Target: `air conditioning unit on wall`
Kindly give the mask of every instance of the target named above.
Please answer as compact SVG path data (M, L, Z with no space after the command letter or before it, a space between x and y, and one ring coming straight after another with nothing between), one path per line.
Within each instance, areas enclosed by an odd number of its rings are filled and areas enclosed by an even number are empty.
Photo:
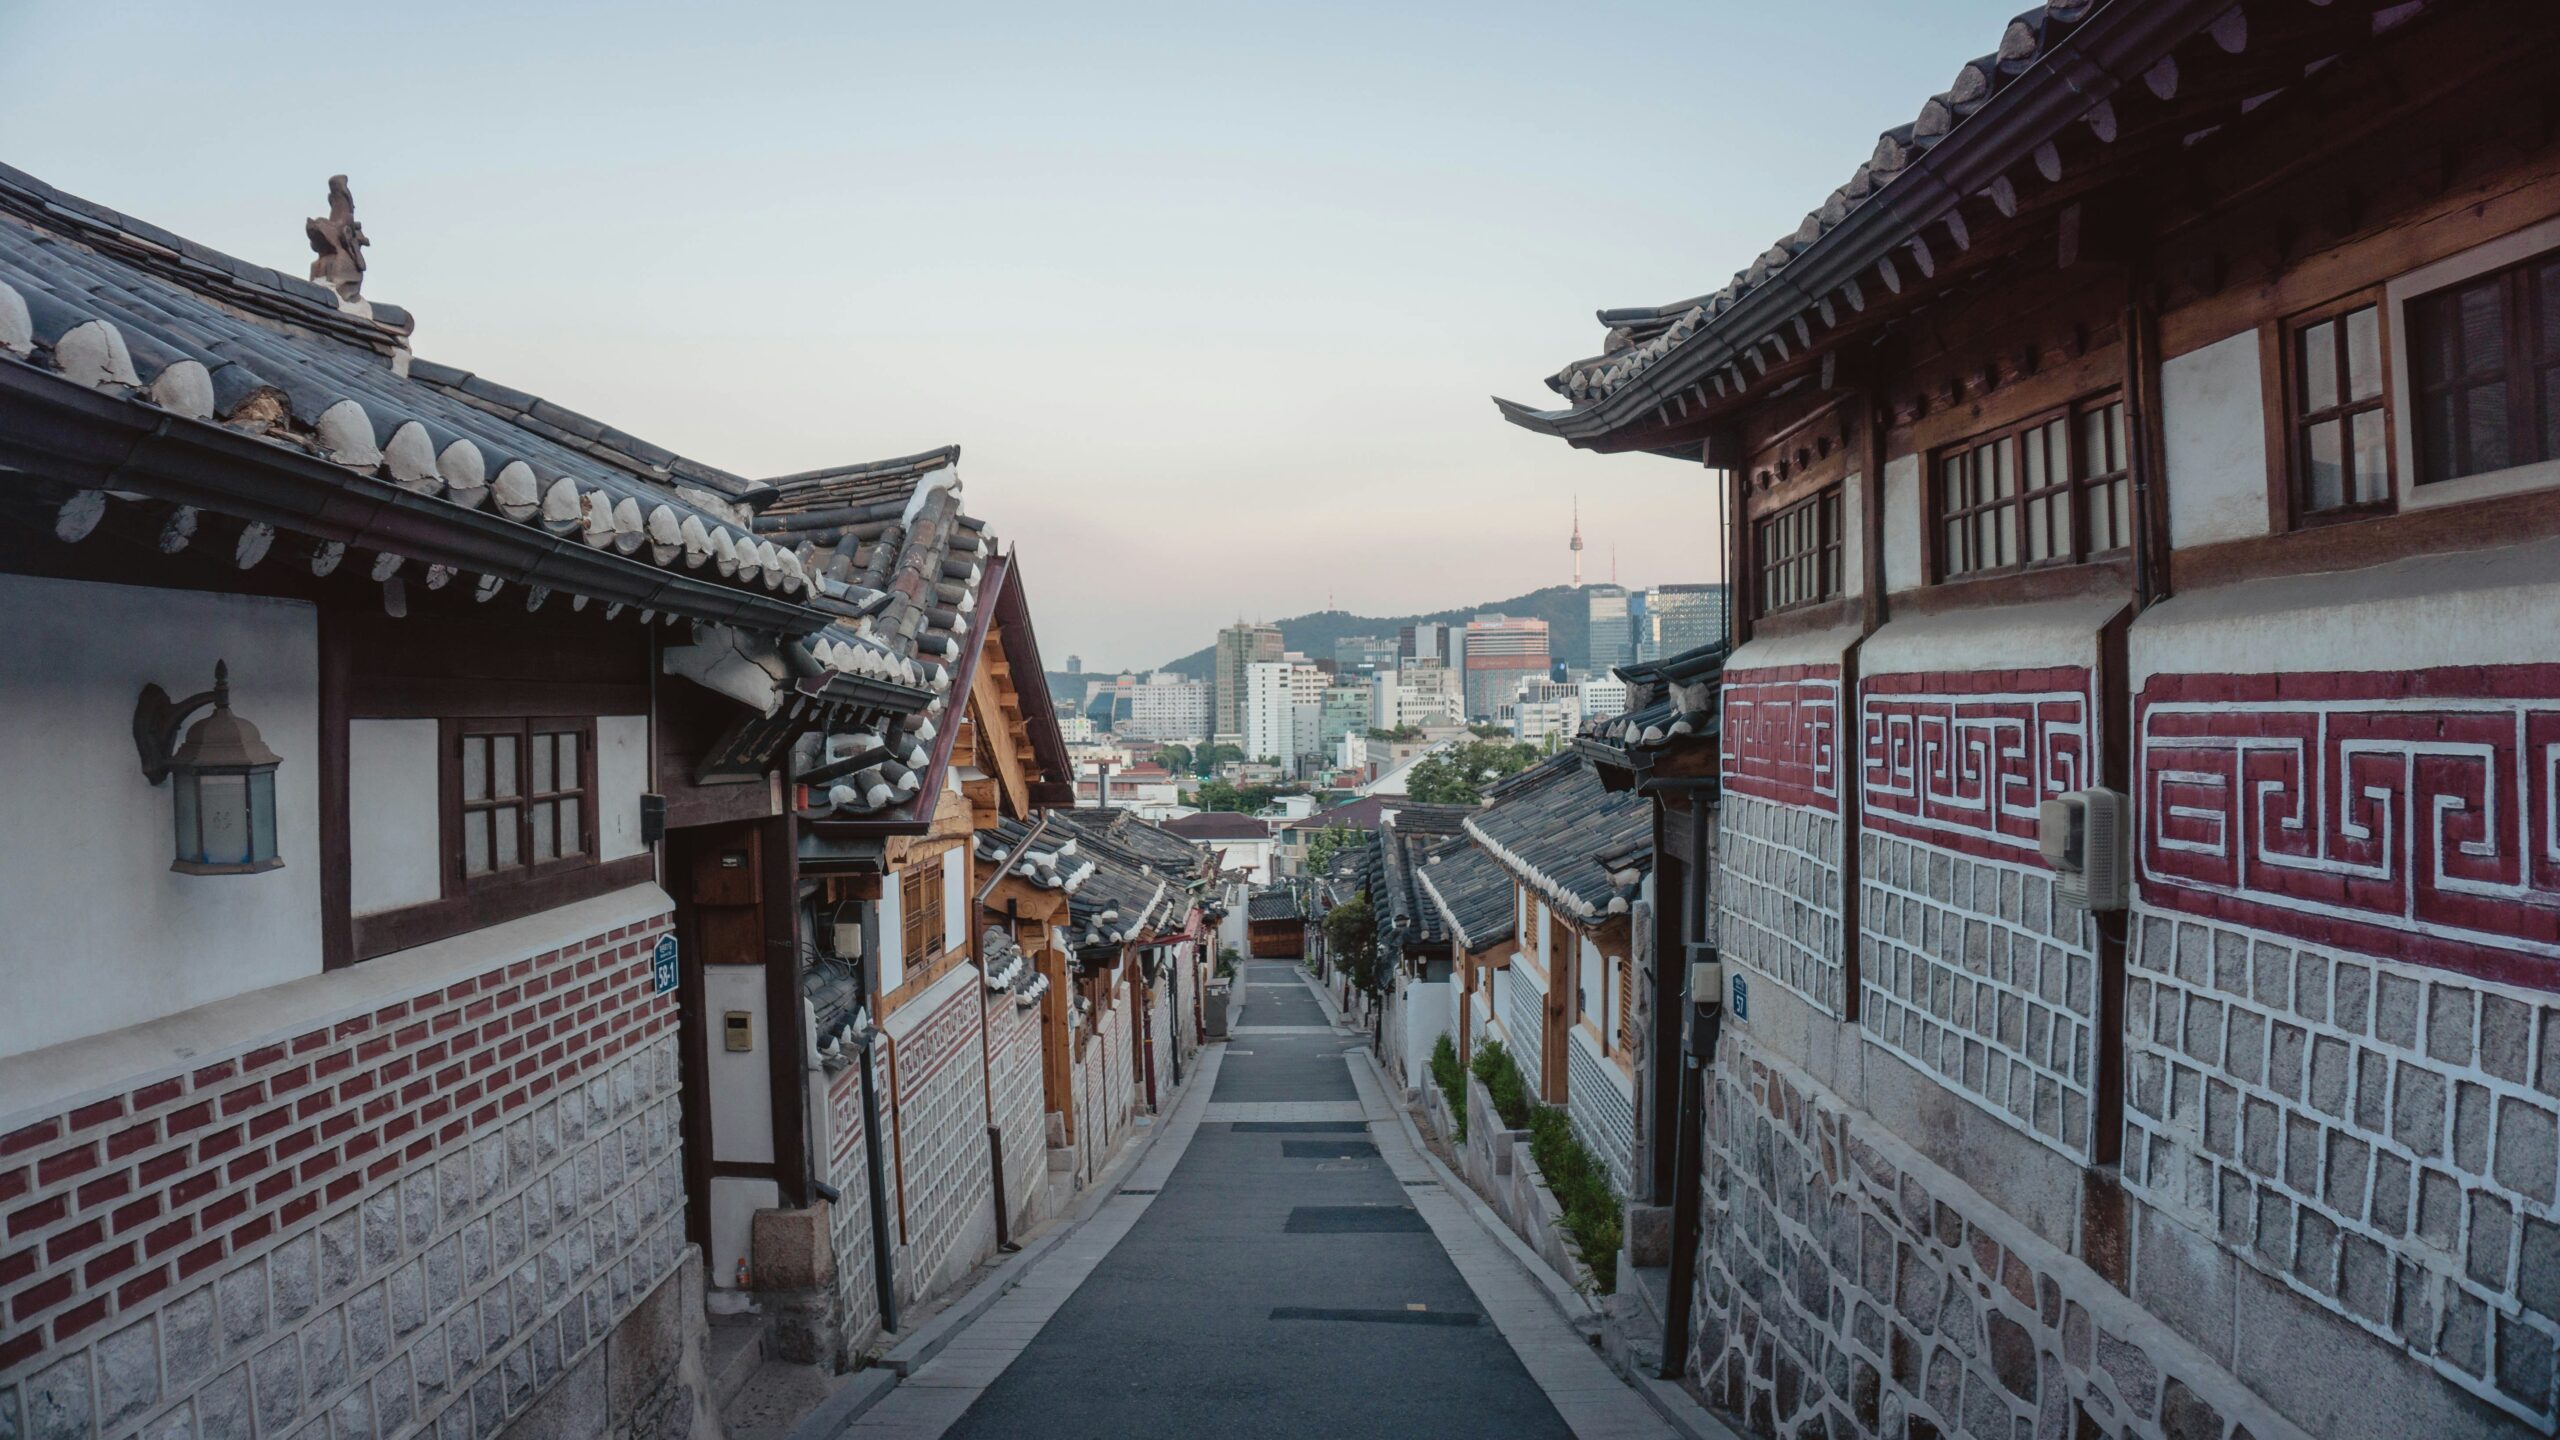
M2056 893L2061 902L2094 911L2122 910L2129 903L2131 858L2129 807L2125 795L2104 787L2066 793L2043 802L2039 818L2039 844L2043 856L2056 872Z

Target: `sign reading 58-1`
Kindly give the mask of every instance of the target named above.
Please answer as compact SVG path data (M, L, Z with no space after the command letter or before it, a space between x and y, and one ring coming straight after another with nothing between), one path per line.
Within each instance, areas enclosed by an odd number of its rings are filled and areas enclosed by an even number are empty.
M651 956L652 993L659 996L676 990L679 981L678 948L676 937L670 932L659 937Z

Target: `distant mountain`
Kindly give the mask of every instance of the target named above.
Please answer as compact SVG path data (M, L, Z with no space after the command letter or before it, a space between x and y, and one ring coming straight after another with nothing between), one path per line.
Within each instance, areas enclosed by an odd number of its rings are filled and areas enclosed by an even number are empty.
M1578 665L1585 655L1588 625L1587 590L1559 585L1504 600L1427 613L1382 617L1362 616L1339 610L1320 611L1275 621L1288 647L1312 658L1331 659L1336 639L1370 635L1392 640L1404 626L1422 623L1462 624L1482 613L1544 620L1548 623L1550 654ZM1162 668L1195 678L1212 677L1216 650L1213 644L1166 663Z

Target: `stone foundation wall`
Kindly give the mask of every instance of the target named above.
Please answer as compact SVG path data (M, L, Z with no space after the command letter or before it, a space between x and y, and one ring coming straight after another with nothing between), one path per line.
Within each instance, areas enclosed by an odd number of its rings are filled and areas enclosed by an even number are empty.
M905 1234L895 1268L901 1297L910 1302L940 1293L994 1246L994 1237L979 970L966 964L889 1019L886 1029L899 1038L893 1051L899 1191Z
M589 1362L690 1253L684 1241L674 996L654 994L648 953L670 917L653 886L291 984L193 1026L199 1036L246 1023L258 1036L134 1073L51 1114L15 1116L1 1132L0 1434L32 1440L115 1440L119 1437L485 1436L507 1426ZM636 1395L564 1436L632 1431ZM653 1434L683 1434L691 1420L667 1411Z
M829 1203L829 1235L835 1258L835 1296L842 1349L836 1360L844 1366L877 1334L881 1322L871 1206L869 1163L862 1095L862 1058L857 1052L846 1068L828 1077L827 1096L830 1147L826 1165L829 1181L842 1198Z
M1862 1025L1865 1036L1961 1095L2077 1160L2091 1155L2095 1122L2091 1105L2097 1048L2095 932L2086 912L2054 901L2050 873L1878 833L1860 836Z
M1728 793L1719 804L1716 830L1718 934L1724 956L1797 993L1828 1014L1840 1014L1843 1007L1839 817L1835 812Z
M1708 1400L1742 1417L1753 1434L1934 1440L1938 1437L2140 1437L2144 1440L2303 1440L2303 1433L2083 1263L2032 1236L1969 1186L1928 1161L1774 1056L1729 1029L1709 1084L1702 1244L1692 1362Z
M1001 1127L1006 1191L1016 1229L1036 1202L1046 1173L1046 1125L1043 1098L1041 1012L1037 1005L1021 1006L1009 995L991 996L989 1048L996 1124Z
M2424 1387L2441 1378L2547 1431L2553 1424L2554 1340L2560 1317L2560 1000L2436 970L2288 942L2229 926L2160 914L2137 915L2129 961L2126 1185L2195 1237L2183 1248L2218 1250L2205 1264L2240 1267L2409 1358L2405 1383ZM2231 1344L2225 1303L2237 1277L2211 1288L2208 1314L2190 1316L2166 1278L2159 1285L2167 1312L2206 1344ZM2156 1288L2138 1265L2137 1295Z

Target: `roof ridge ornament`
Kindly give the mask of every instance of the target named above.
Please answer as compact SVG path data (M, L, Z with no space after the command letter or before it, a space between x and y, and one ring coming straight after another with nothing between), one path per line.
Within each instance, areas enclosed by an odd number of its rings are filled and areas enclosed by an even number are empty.
M311 265L308 278L331 289L339 298L341 308L370 316L370 309L360 293L366 262L361 251L370 243L354 214L354 203L346 174L333 175L328 181L329 211L327 217L306 219L306 234L316 257Z

